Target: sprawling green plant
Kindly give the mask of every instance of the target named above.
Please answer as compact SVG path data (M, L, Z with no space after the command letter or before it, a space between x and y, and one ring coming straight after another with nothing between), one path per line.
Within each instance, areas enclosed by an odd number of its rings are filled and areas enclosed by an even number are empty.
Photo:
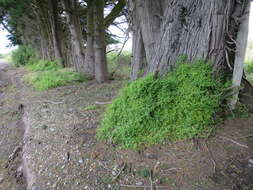
M119 144L123 147L128 148L137 148L143 144L147 145L160 143L166 140L170 140L174 141L196 137L208 137L212 130L215 123L213 116L220 108L222 91L224 87L219 80L214 80L212 76L212 65L203 61L197 61L192 64L180 64L176 70L156 79L151 75L138 79L122 89L119 95L107 109L102 120L101 125L97 132L97 137L102 140L108 140L113 143Z
M32 60L36 58L36 55L34 49L32 49L32 48L28 46L22 45L23 46L19 46L19 48L13 51L12 54L12 60L14 65L18 67L21 66L23 66L27 64Z

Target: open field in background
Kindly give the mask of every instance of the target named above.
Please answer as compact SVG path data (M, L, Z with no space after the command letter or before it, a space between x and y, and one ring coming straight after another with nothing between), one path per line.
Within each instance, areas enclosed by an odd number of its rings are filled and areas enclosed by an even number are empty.
M248 61L253 60L253 40L250 40L248 43L248 45L246 55L246 61Z

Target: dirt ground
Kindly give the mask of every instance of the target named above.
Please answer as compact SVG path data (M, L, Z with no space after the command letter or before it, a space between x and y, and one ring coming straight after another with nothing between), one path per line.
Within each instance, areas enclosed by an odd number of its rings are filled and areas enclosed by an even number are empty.
M13 190L27 186L27 190L105 190L110 189L117 190L140 189L153 190L157 189L172 190L249 190L253 189L253 116L243 119L230 119L217 126L217 133L207 140L200 140L196 139L174 143L169 142L151 147L145 148L139 151L122 150L116 146L97 141L95 137L97 127L105 109L106 105L97 104L100 102L110 102L117 94L118 90L122 85L123 81L112 81L107 84L97 84L93 81L80 84L74 84L42 92L36 91L22 82L22 77L26 71L21 68L14 68L2 64L0 76L4 74L4 79L5 83L0 89L0 118L1 133L0 146L0 163L4 166L17 147L23 146L16 163L12 161L8 168L0 167L0 190ZM21 174L16 175L20 169L19 165L22 160L22 172L25 177L26 181L18 178ZM96 105L96 109L90 110L86 108L91 105ZM26 131L21 130L21 126Z

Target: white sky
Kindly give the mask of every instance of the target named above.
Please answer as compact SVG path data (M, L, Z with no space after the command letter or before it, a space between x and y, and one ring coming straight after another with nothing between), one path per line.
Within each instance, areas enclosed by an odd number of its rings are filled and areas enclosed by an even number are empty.
M6 36L8 35L8 32L4 30L0 29L0 53L4 54L9 52L13 50L15 48L13 47L7 47L9 44L9 42ZM253 41L253 3L251 3L251 9L249 30L249 41ZM120 35L122 36L122 33L115 27L110 27L110 31L111 30L113 34ZM124 49L129 50L130 50L132 45L131 40L128 40L127 44L126 44ZM123 37L120 41L124 41Z

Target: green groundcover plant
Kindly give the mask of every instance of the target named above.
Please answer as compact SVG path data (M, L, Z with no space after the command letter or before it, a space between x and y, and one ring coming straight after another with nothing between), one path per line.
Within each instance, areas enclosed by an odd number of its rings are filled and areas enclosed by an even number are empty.
M214 80L212 73L212 65L203 61L196 61L191 64L179 64L176 70L156 79L151 75L139 79L129 84L121 90L119 95L107 109L102 119L101 126L97 131L97 137L101 140L107 140L112 143L118 144L122 147L135 149L144 144L148 145L160 143L166 140L177 141L197 137L204 138L209 136L213 129L213 125L215 124L214 115L219 110L221 102L223 89L226 87L218 79Z

